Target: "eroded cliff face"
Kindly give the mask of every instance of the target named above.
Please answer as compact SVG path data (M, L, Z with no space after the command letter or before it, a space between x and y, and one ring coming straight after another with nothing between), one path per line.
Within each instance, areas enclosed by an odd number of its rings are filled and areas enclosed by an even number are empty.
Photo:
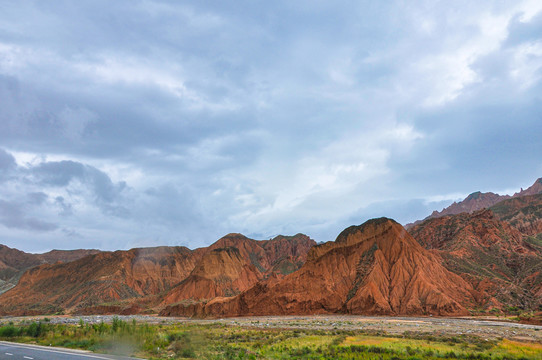
M192 250L181 247L162 247L92 254L71 262L40 265L27 271L15 288L0 296L0 313L14 315L44 314L57 312L80 313L133 313L161 311L161 315L209 316L282 315L339 313L377 315L464 315L476 308L486 311L514 306L535 310L542 306L542 194L508 199L484 210L429 219L411 228L409 234L401 225L388 218L373 219L361 225L347 228L334 241L318 245L305 235L279 236L270 240L252 240L240 234L228 234L209 247ZM4 252L22 256L21 264L33 264L37 259L8 248ZM0 266L10 269L9 256L3 256L0 248ZM77 257L83 253L64 254L50 253L50 257L61 255Z
M500 202L490 208L497 219L508 222L513 227L528 237L542 238L542 194L537 194L514 198Z
M267 278L272 275L281 277L296 270L305 262L309 249L316 244L313 239L301 234L291 237L279 236L271 240L261 241L250 239L240 234L229 234L214 243L196 265L190 275L167 294L161 304L165 305L187 300L199 301L212 299L218 297L229 297L234 296L252 287L259 281Z
M0 294L12 288L18 283L19 279L25 271L33 267L41 264L61 262L68 262L76 260L88 255L99 253L99 250L53 250L47 253L39 254L28 253L2 245L0 245Z
M536 310L542 302L541 291L542 275L542 243L537 244L537 240L521 232L523 222L518 221L516 226L502 219L504 211L497 217L492 210L485 209L470 214L466 213L430 219L410 229L410 233L427 249L435 249L441 256L447 269L462 276L478 293L478 308L485 310L500 309L510 306L518 306L522 308ZM512 218L518 219L524 217L522 210L508 212ZM509 208L508 204L498 203L497 209ZM521 199L509 199L503 203L517 203Z
M161 314L168 315L210 316L273 315L339 313L396 315L434 314L439 315L459 315L467 313L464 304L474 303L472 287L460 277L450 272L443 267L439 256L421 247L405 230L401 225L390 219L382 218L369 221L362 225L348 228L339 235L336 241L316 246L309 251L306 263L297 271L281 279L274 276L266 281L261 281L251 288L237 296L229 299L219 297L203 303L168 305Z
M163 304L186 300L196 301L223 296L233 296L249 288L260 280L272 275L280 277L298 269L306 259L308 249L316 243L302 233L292 237L279 236L273 240L259 241L249 239L239 234L229 234L209 247L192 250L182 247L158 247L92 254L71 262L38 265L25 272L16 287L0 296L0 313L14 315L46 314L64 312L84 314L95 313L135 313L153 311ZM74 254L55 253L50 255L73 256Z
M200 252L181 247L160 247L144 249L134 249L127 251L104 252L84 257L78 260L66 263L45 264L33 268L24 273L16 287L0 296L0 311L5 314L18 315L43 314L76 311L106 303L112 303L127 299L136 299L166 291L189 274L201 256Z

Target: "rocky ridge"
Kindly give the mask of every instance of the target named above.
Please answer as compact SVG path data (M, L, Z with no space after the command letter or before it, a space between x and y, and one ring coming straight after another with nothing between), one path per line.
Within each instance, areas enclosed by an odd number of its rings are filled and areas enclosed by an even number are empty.
M306 254L315 241L302 234L290 237L279 236L272 240L260 241L249 239L239 234L230 234L209 247L193 250L183 247L163 247L132 249L127 251L101 252L87 256L71 262L38 265L25 272L16 286L0 296L0 314L23 315L62 313L136 313L151 311L163 301L177 301L177 296L198 301L203 298L234 295L248 288L258 281L271 274L283 277L281 271L288 272L296 270L306 259Z
M385 315L429 314L438 315L461 315L467 313L465 305L474 302L471 286L460 277L448 271L440 264L441 260L438 255L422 248L406 231L401 225L390 219L382 218L368 221L362 225L347 228L334 241L315 246L309 251L306 263L297 271L281 279L276 277L261 281L251 288L233 298L218 297L209 301L189 304L179 303L166 306L161 315L210 316L283 315L339 313Z
M28 253L0 244L0 294L14 287L18 282L24 271L36 266L43 264L61 262L68 262L73 261L88 255L99 253L99 250L54 250L41 254L36 254Z
M413 223L404 225L409 230L412 226L417 225L426 220L440 217L448 215L456 215L464 212L469 213L491 207L502 201L513 198L521 198L529 195L533 195L542 193L542 178L540 178L535 181L533 185L523 191L523 189L511 196L507 195L501 195L490 192L483 193L479 191L470 194L462 201L453 203L449 206L440 211L435 210L431 215L422 220L418 220Z

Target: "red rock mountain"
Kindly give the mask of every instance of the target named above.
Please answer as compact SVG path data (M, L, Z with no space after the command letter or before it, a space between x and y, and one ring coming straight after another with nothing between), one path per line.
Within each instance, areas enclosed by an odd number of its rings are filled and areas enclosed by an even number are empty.
M505 310L511 307L534 311L542 309L542 192L542 180L538 179L533 186L492 205L501 196L489 193L473 193L461 205L449 209L467 209L461 213L431 217L411 227L408 232L393 220L384 218L370 220L362 225L346 228L335 241L318 245L305 235L299 234L291 237L279 236L271 240L257 241L238 234L228 234L207 248L192 250L182 247L162 247L90 254L84 251L58 252L36 255L0 246L0 276L15 277L29 267L14 288L0 295L0 315L47 314L59 312L78 313L120 313L159 312L164 315L205 316L284 315L337 313L383 315L461 315Z
M474 303L472 287L460 277L450 272L443 267L439 256L425 249L412 238L401 225L387 218L371 220L360 226L353 226L343 231L335 241L313 247L308 254L307 262L297 271L281 279L274 277L266 281L260 281L255 286L233 298L219 297L209 301L191 304L182 303L169 305L162 311L162 315L217 316L307 314L339 313L393 315L433 314L438 315L461 315L467 313L465 305Z
M163 301L164 305L186 300L192 300L211 299L216 297L233 296L248 289L258 282L272 274L282 276L296 270L305 262L308 250L316 244L313 239L301 234L291 237L280 236L268 241L258 241L250 239L240 234L228 234L209 247L209 250L196 265L190 275L166 295Z
M176 302L180 299L197 299L233 295L250 287L259 280L271 274L283 275L299 268L306 258L309 248L316 243L302 233L292 237L279 236L269 241L256 241L237 234L230 234L209 247L192 250L182 247L165 247L134 249L128 251L102 252L67 263L44 264L33 268L24 273L16 287L0 295L0 313L16 315L47 314L59 312L82 313L125 312L130 313L151 310L165 298Z
M138 299L150 295L155 295L168 290L176 283L187 277L203 254L201 250L193 251L183 247L159 247L153 248L134 249L127 251L104 252L84 257L78 260L66 263L47 264L35 267L25 272L16 286L0 296L0 312L6 314L30 315L80 311L97 306L102 306L126 299Z
M532 186L525 190L521 189L520 192L516 193L512 196L506 195L501 195L490 192L483 193L479 191L472 193L463 200L459 202L455 202L441 211L435 211L423 220L420 220L410 224L405 225L405 228L409 229L413 226L418 224L425 220L436 218L448 215L453 215L463 213L463 212L470 213L486 208L488 208L504 200L538 194L542 193L542 178L538 178Z
M536 309L542 302L540 287L542 283L542 243L538 245L509 223L500 219L490 210L485 209L470 214L465 213L426 220L408 230L417 241L426 248L437 250L444 261L444 266L449 270L462 276L480 294L478 307L487 311L495 308L499 310L509 306L515 306L527 309Z
M462 201L458 203L454 202L453 204L439 212L435 210L430 216L430 218L434 218L449 215L459 214L464 212L469 213L489 207L503 200L510 198L510 196L505 195L501 195L490 192L483 193L479 191L473 193L468 196Z
M36 254L28 253L2 245L0 245L0 294L15 286L23 272L28 269L38 265L46 263L67 262L76 260L85 256L101 252L98 250L53 250L49 252L41 254Z
M528 188L524 190L522 189L517 193L512 196L515 197L521 197L530 195L534 195L542 193L542 178L538 178L533 185Z
M490 208L496 216L498 218L509 223L523 234L527 236L536 237L542 234L542 194L541 194L518 197L503 201L495 205Z

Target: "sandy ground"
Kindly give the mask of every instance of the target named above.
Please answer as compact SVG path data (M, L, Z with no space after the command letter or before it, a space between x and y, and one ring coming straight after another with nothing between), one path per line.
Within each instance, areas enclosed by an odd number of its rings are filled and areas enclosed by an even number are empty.
M487 339L504 338L512 340L537 342L542 344L542 326L522 324L491 319L473 318L406 317L376 317L349 315L290 316L243 317L239 318L209 319L195 319L134 315L132 316L117 316L123 320L131 323L134 319L139 323L173 323L182 322L198 324L204 324L219 323L228 325L255 328L317 329L326 330L374 330L396 335L402 334L406 332L425 333L433 335L455 336L460 335L475 335ZM113 315L74 316L59 316L47 317L51 323L68 323L77 324L82 320L87 323L111 322ZM0 319L0 323L44 320L43 317L5 317Z

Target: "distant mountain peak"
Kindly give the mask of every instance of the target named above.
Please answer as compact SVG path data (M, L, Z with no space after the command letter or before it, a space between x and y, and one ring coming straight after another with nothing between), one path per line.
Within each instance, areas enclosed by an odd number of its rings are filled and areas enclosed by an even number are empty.
M542 177L536 180L531 187L524 190L521 187L520 191L511 196L507 195L501 195L491 192L486 192L476 191L470 194L463 200L459 202L455 202L440 211L434 210L429 216L422 220L419 220L413 223L405 225L405 228L409 229L413 226L421 222L432 218L436 218L448 215L454 215L462 213L472 213L476 211L490 207L506 199L538 194L542 192Z
M519 193L514 194L513 198L514 197L524 196L529 195L535 195L541 193L542 193L542 178L538 178L533 184L533 185L526 189L525 190L521 189Z

